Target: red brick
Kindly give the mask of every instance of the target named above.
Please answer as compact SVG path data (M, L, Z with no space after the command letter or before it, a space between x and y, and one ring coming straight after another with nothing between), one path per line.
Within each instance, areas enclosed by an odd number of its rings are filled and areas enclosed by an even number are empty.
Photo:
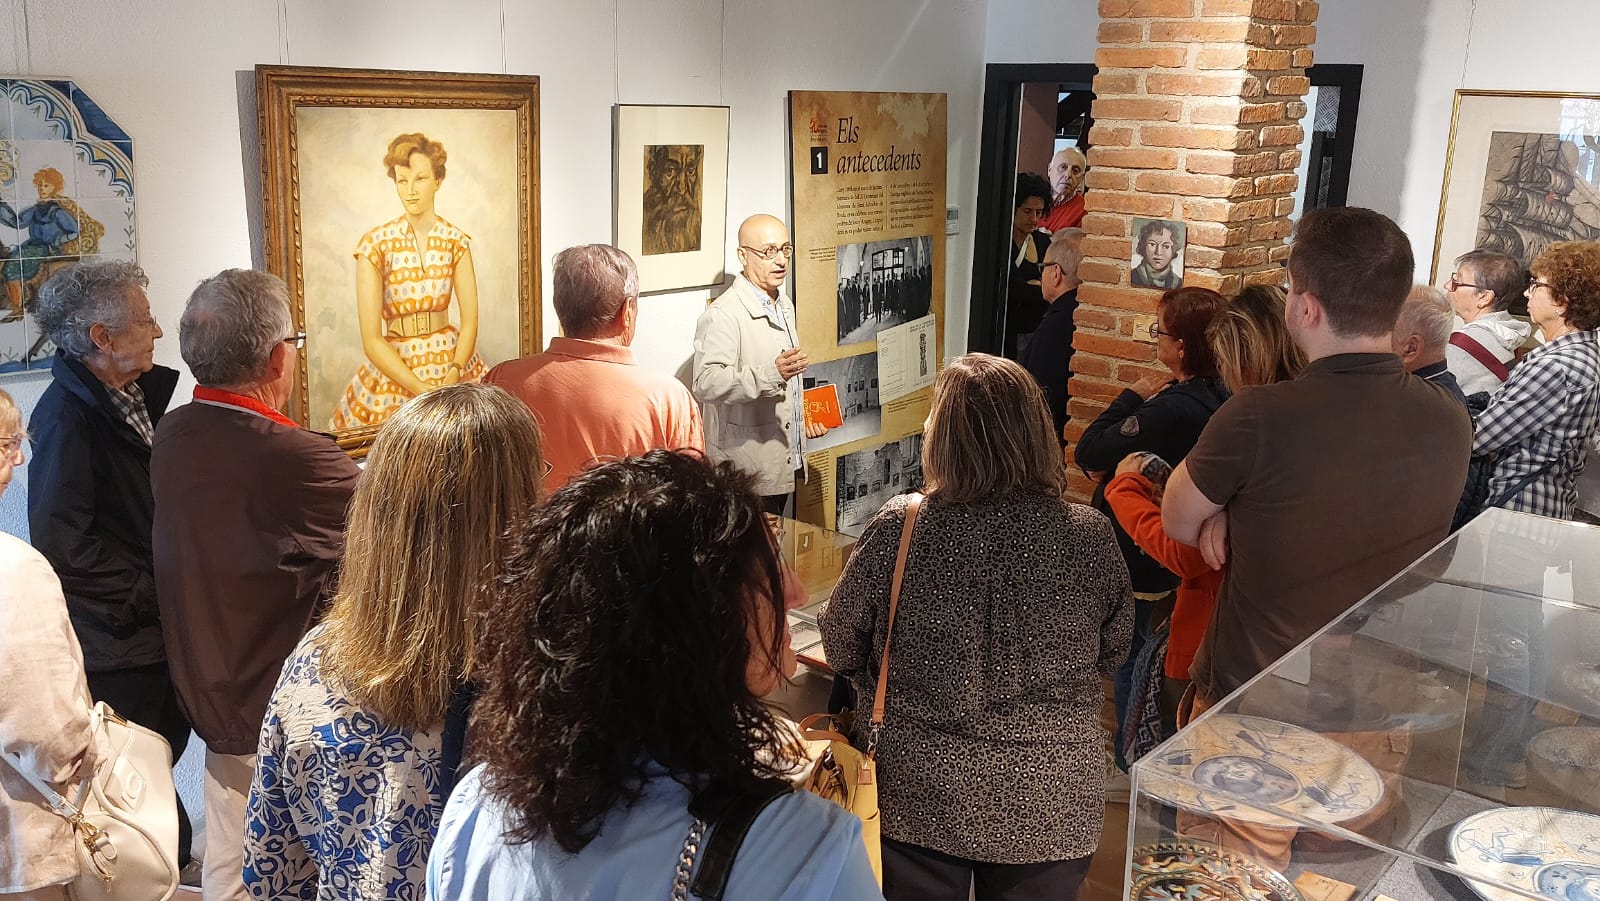
M1194 0L1100 0L1099 11L1102 18L1186 18L1194 15Z
M1293 213L1296 203L1295 197L1284 197L1277 199L1274 214L1278 216L1287 216ZM1251 201L1256 203L1269 202L1264 200L1262 201Z
M1191 197L1232 198L1248 196L1252 191L1252 184L1247 180L1215 175L1190 175L1166 172L1143 172L1135 176L1133 183L1134 190L1165 194L1179 194Z
M1090 423L1109 405L1104 402L1097 402L1082 398L1073 394L1069 399L1068 408L1069 415L1074 422ZM1079 355L1075 354L1073 358L1074 367ZM1075 472L1076 467L1072 467Z
M1069 393L1074 397L1087 397L1101 400L1108 403L1116 398L1123 390L1123 386L1106 382L1090 381L1079 378L1071 378L1069 382Z
M1091 168L1105 166L1135 169L1174 169L1178 162L1178 154L1174 150L1137 148L1131 149L1092 147L1089 152L1089 160ZM1088 204L1093 208L1092 199Z
M1130 192L1104 191L1090 191L1086 196L1086 205L1088 209L1100 212L1110 212L1162 218L1171 217L1175 208L1174 199L1169 196L1155 196Z
M1223 253L1221 262L1217 268L1229 269L1251 267L1265 265L1267 261L1267 248L1257 245L1248 247L1230 250Z
M1265 84L1266 91L1272 95L1283 96L1303 96L1308 93L1310 86L1309 79L1303 76L1276 76L1268 79Z
M1313 22L1317 21L1319 13L1319 3L1314 0L1301 0L1298 5L1296 19L1301 22Z
M1134 133L1132 128L1103 125L1096 124L1090 131L1089 142L1091 146L1127 147L1133 143Z
M1097 97L1101 97L1122 94L1134 94L1139 93L1139 74L1130 72L1100 72L1093 78L1092 88Z
M1212 103L1197 104L1190 107L1189 112L1189 121L1194 124L1231 125L1237 125L1240 121L1241 107L1238 102L1221 101Z
M1096 99L1092 108L1092 115L1097 120L1114 120L1121 119L1145 122L1154 121L1179 122L1183 107L1180 100L1150 99L1118 99Z
M1262 124L1280 121L1288 115L1287 105L1282 102L1270 102L1266 103L1252 103L1243 105L1238 122L1245 124Z
M1244 274L1244 284L1249 285L1270 285L1282 287L1284 282L1285 274L1281 267L1274 267Z
M1254 0L1204 0L1200 15L1205 16L1250 16L1254 10Z
M1299 124L1292 125L1270 126L1262 128L1259 140L1260 145L1264 147L1277 147L1281 146L1294 147L1298 146L1304 139L1304 130Z
M1250 23L1246 21L1209 22L1205 21L1155 21L1150 23L1148 40L1153 43L1207 43L1244 42L1250 33Z
M1310 67L1314 62L1314 49L1309 47L1294 50L1292 54L1292 65L1296 68L1304 69Z
M1156 312L1156 304L1161 292L1148 289L1106 285L1097 283L1085 283L1079 290L1079 301L1084 304L1138 313L1152 314Z
M1191 287L1204 287L1222 294L1226 297L1231 297L1239 292L1243 283L1241 275L1237 274L1232 274L1224 276L1201 272L1193 274L1185 273L1184 285Z
M1267 93L1262 79L1254 76L1245 76L1239 91L1239 96L1245 99L1254 99L1262 97Z
M1197 221L1189 224L1187 230L1187 240L1190 245L1198 245L1213 248L1226 248L1241 244L1248 239L1248 228L1240 226L1229 226L1219 222L1205 222Z
M1117 20L1102 22L1099 27L1097 35L1098 42L1102 44L1116 44L1139 43L1144 41L1144 26L1142 22Z
M1164 367L1159 368L1129 364L1116 367L1116 379L1123 384L1128 385L1150 376L1159 376L1171 379L1171 372Z
M1285 70L1291 68L1292 62L1292 53L1287 50L1253 48L1248 51L1245 67L1254 70Z
M1145 78L1146 92L1154 95L1235 97L1240 93L1245 76L1241 74L1192 75L1184 74L1150 73Z
M1223 251L1213 248L1199 246L1191 243L1184 249L1184 260L1186 267L1191 269L1204 268L1217 268L1221 266L1224 255Z
M1243 150L1254 149L1256 136L1248 132L1232 128L1220 127L1151 125L1139 128L1139 140L1147 146L1223 150Z
M1073 317L1075 326L1079 328L1108 331L1116 328L1118 323L1117 317L1107 311L1081 308L1074 312ZM1104 366L1102 371L1097 372L1093 367L1087 368L1075 368L1076 371L1091 375L1109 375L1109 366Z
M1317 30L1315 25L1272 25L1272 36L1273 46L1291 49L1309 47L1315 43Z
M1287 219L1280 219L1276 218L1255 224L1250 228L1250 240L1257 241L1280 241L1292 234L1293 224Z
M1094 63L1101 68L1174 68L1184 66L1187 56L1187 48L1168 46L1159 47L1144 46L1134 48L1102 47L1097 50Z
M1253 189L1255 194L1259 196L1277 194L1294 193L1298 186L1298 178L1293 172L1282 174L1263 176L1254 179Z
M1153 345L1124 338L1103 336L1079 331L1075 333L1073 340L1073 349L1115 358L1137 361L1149 361L1155 359L1155 349ZM1113 392L1107 399L1114 398L1117 392ZM1155 293L1151 297L1159 297L1159 293Z
M1257 19L1266 19L1290 21L1295 21L1298 11L1295 0L1255 0L1251 14Z
M1270 150L1241 156L1237 174L1246 175L1255 175L1274 172L1280 170L1279 153Z
M1233 222L1244 222L1266 218L1275 214L1274 200L1267 198L1262 198L1236 203L1231 211L1228 221ZM1285 215L1281 211L1275 215Z
M1230 152L1205 152L1193 151L1185 155L1184 166L1187 171L1196 174L1232 175L1238 172L1239 161L1244 158L1241 154Z
M1308 111L1307 105L1302 101L1288 101L1283 104L1284 116L1286 118L1297 121L1304 117Z
M1302 152L1298 149L1286 151L1279 154L1278 168L1289 171L1294 171L1298 169L1302 159Z
M1120 284L1124 278L1124 272L1123 267L1116 264L1095 260L1086 259L1079 264L1078 275L1083 281L1110 284Z
M1065 495L1068 500L1078 503L1088 503L1098 485L1073 466L1068 465L1067 470L1067 489ZM1070 443L1065 453L1070 457L1071 451ZM1102 409L1109 405L1101 404Z
M1130 176L1126 171L1114 169L1091 169L1087 174L1085 181L1087 187L1096 190L1126 191L1131 188Z
M1245 67L1246 60L1250 51L1243 44L1235 44L1216 47L1205 47L1200 49L1196 57L1196 68L1203 70L1233 70Z
M1128 217L1110 213L1101 213L1090 211L1085 216L1080 225L1090 236L1106 236L1126 238L1131 237L1130 222ZM1093 196L1094 192L1090 192L1089 196Z
M1109 236L1089 235L1082 239L1082 250L1086 258L1101 258L1115 260L1128 260L1130 252L1130 240L1127 234L1115 236ZM1122 221L1127 222L1126 218L1122 216Z
M1269 259L1275 263L1282 263L1288 260L1290 252L1290 245L1283 245L1281 246L1272 248L1269 252Z

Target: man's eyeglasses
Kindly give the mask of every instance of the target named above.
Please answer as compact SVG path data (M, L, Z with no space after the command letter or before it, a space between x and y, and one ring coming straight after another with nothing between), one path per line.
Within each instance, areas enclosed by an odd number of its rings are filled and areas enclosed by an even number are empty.
M1059 263L1051 262L1047 262L1040 268L1041 275L1053 267L1061 271L1064 276L1064 268Z
M740 245L742 249L749 251L764 261L771 261L781 253L787 259L792 258L795 246L791 243L786 243L782 245L768 245L761 248L757 248L744 245Z
M297 350L304 348L307 340L307 333L304 331L299 331L292 335L284 338L279 343L292 343Z
M1480 287L1476 284L1461 282L1457 273L1452 273L1447 282L1447 290L1452 291L1463 287L1477 289Z

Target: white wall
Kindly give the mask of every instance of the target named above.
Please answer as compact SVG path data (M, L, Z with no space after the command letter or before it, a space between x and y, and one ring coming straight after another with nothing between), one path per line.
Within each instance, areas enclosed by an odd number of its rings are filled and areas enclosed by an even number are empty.
M541 216L546 286L550 256L567 245L611 240L611 108L614 103L728 104L731 110L728 260L733 265L734 228L749 213L788 211L785 96L791 89L943 92L949 94L949 202L961 206L964 226L975 202L978 122L986 8L984 0L816 0L803 4L765 0L462 0L449 4L403 0L234 0L223 3L194 0L0 0L0 66L20 75L73 77L135 140L139 260L151 277L152 310L164 324L175 325L187 294L200 279L223 268L260 262L259 169L251 70L258 63L458 71L502 72L541 76ZM709 291L645 297L636 349L646 366L674 373L689 360L694 322ZM947 351L963 350L972 244L965 233L947 241ZM20 484L0 502L0 529L23 535ZM157 348L157 362L181 368L174 331ZM30 405L40 388L20 378L0 382ZM545 292L546 341L557 326Z

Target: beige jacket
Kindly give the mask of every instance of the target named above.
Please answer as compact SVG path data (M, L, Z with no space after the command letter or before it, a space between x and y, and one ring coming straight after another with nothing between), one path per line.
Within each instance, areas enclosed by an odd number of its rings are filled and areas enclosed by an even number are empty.
M702 405L706 448L713 461L731 460L739 468L757 476L756 492L763 495L786 494L794 490L794 462L791 458L791 436L801 424L794 422L789 392L800 390L798 377L785 382L778 374L775 361L780 353L792 347L789 328L766 313L761 290L740 274L732 286L706 309L697 322L694 347L692 392ZM780 292L777 303L790 324L794 324L795 309L785 293Z
M26 543L8 534L0 536L0 656L0 750L21 755L24 764L66 793L66 785L74 782L91 743L90 702L80 645L69 622L61 584L44 557ZM70 827L10 765L0 760L0 894L21 892L71 881L79 873Z

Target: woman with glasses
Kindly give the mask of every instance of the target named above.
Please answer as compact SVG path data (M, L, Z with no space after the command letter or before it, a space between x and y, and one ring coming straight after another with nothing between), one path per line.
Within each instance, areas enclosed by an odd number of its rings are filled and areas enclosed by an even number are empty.
M1119 464L1133 452L1149 452L1175 468L1195 444L1209 419L1227 398L1207 329L1227 303L1219 293L1205 288L1185 287L1167 290L1158 301L1156 320L1150 327L1157 359L1169 372L1149 375L1123 391L1086 429L1077 444L1075 456L1079 466L1098 483L1090 504L1111 517L1103 492ZM1119 732L1125 722L1130 700L1135 660L1154 627L1164 619L1180 579L1142 551L1115 520L1113 526L1129 570L1135 597L1135 631L1131 653L1117 673L1114 685Z
M1532 332L1532 326L1513 315L1512 308L1524 295L1528 274L1519 261L1505 254L1475 249L1454 260L1455 268L1445 285L1451 305L1463 324L1455 329L1446 350L1447 366L1466 395L1497 392L1506 380L1517 353Z
M1525 289L1530 317L1544 342L1520 362L1476 423L1473 455L1494 457L1488 497L1506 509L1565 519L1571 518L1577 499L1576 481L1600 419L1600 346L1596 342L1596 328L1600 326L1600 242L1560 242L1551 245L1532 262L1532 276Z
M502 534L541 499L540 429L526 406L499 388L468 384L441 388L406 403L381 428L350 506L340 585L324 621L306 635L287 661L267 708L245 823L244 884L256 898L420 898L428 854L461 757L488 598L503 570Z
M91 745L90 696L86 682L82 650L70 624L61 583L45 558L24 541L0 531L0 647L0 749L19 756L32 774L58 786L74 784L89 771ZM67 820L53 812L25 779L8 763L0 762L0 873L0 898L21 896L39 901L68 901L66 885L80 873L73 832ZM0 389L0 496L11 482L15 467L23 465L26 439L18 409L9 394Z

